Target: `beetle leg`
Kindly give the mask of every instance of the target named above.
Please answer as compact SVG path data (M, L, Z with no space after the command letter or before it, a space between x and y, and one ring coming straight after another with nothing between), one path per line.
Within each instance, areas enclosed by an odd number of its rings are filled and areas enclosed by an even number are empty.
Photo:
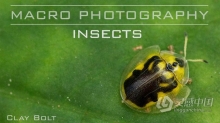
M174 46L172 45L170 45L167 47L170 52L174 52Z
M149 107L147 107L145 111L145 112L150 113L151 112L151 108Z
M192 79L190 78L189 78L186 84L191 84L192 83Z

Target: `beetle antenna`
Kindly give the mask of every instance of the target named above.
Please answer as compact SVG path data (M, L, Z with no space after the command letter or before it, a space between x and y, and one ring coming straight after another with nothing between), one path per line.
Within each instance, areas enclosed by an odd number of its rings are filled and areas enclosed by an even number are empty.
M188 36L186 32L185 34L185 38L184 49L184 56L186 59L186 53L188 40ZM187 59L187 61L194 62L203 62L208 63L206 60L200 59Z
M208 63L206 60L200 59L187 59L187 61L194 62L203 62Z
M187 48L188 36L186 32L185 31L185 35L184 48L184 56L186 59L186 52Z

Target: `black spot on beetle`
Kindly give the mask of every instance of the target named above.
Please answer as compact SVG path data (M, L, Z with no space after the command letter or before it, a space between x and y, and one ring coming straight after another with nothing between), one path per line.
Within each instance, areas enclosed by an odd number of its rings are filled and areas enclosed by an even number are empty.
M134 70L132 74L133 76L137 77L141 74L141 70Z
M161 86L160 91L165 92L170 92L175 88L176 88L178 84L177 85L177 81L174 81L171 83L166 87L162 87Z
M152 62L154 62L161 59L160 58L159 56L154 56L152 57L148 60L147 61L144 65L144 70L148 68ZM155 67L155 62L154 65ZM158 65L158 62L157 63Z
M175 59L179 64L180 67L184 67L184 65L185 65L183 60L179 58L175 58Z
M172 66L175 67L178 65L178 62L173 62Z
M174 69L170 63L168 63L166 67L168 69L166 70L173 71Z

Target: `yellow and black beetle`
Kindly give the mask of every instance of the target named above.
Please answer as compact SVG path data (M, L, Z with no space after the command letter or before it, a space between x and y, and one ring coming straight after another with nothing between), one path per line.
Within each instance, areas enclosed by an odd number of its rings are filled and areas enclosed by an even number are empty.
M190 90L186 85L189 79L189 74L188 61L197 62L208 62L201 59L186 59L186 53L188 38L185 34L184 56L178 54L171 51L160 51L159 46L152 46L145 49L140 52L131 62L128 67L125 71L122 77L121 84L120 88L121 92L122 101L130 107L138 111L148 113L153 113L164 112L169 111L183 103L187 98L190 92Z

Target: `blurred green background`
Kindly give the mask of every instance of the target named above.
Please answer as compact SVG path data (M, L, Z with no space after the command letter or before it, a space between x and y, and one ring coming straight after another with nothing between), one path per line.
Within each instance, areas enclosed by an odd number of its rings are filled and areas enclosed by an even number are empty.
M11 0L7 1L0 1L0 101L0 122L19 122L17 121L7 121L7 115L14 115L17 119L21 116L30 116L28 123L34 122L33 115L50 116L48 117L57 116L53 122L84 122L90 122L99 123L108 122L113 123L122 122L126 123L133 122L167 122L171 123L174 122L215 123L219 122L220 99L219 95L220 91L219 79L220 75L219 63L220 59L219 55L220 37L220 15L218 14L220 3L218 0L204 0L198 1L194 0L178 1L172 0L168 2L164 0L158 2L142 0L122 1L117 0L104 2L100 0L88 1L60 1L56 0L52 1L46 0L42 1L36 0ZM182 113L173 111L157 114L145 114L134 111L121 102L119 90L121 76L130 61L139 51L133 51L134 47L142 45L144 48L154 45L159 45L161 49L166 50L168 45L173 44L176 52L183 51L184 37L186 31L189 36L189 40L187 54L187 58L202 58L207 60L209 64L199 63L189 63L190 73L193 83L189 86L192 90L189 98L213 98L214 100L210 112L190 112ZM184 19L174 20L150 20L146 23L209 23L205 26L108 26L78 26L12 26L11 23L45 23L40 21L25 20L17 21L11 20L11 11L16 11L21 10L34 12L42 9L46 11L53 10L68 10L72 11L79 10L98 11L111 10L132 11L148 10L171 11L173 14L176 10L191 11L196 11L200 10L209 11L206 19L188 20ZM142 30L142 39L137 39L130 38L108 39L72 38L72 30L91 30L95 29L102 30ZM111 6L105 7L43 7L39 8L35 7L12 7L13 4L31 4L74 5L140 5L176 4L179 5L200 5L198 4L210 5L207 7L115 7ZM110 23L132 23L139 24L145 22L138 20L129 21L123 20L115 20ZM93 23L108 23L108 21L98 20L94 20ZM91 23L90 19L77 22L80 23ZM63 23L74 23L68 20ZM51 23L56 23L56 21L51 21ZM76 16L77 12L72 14Z

